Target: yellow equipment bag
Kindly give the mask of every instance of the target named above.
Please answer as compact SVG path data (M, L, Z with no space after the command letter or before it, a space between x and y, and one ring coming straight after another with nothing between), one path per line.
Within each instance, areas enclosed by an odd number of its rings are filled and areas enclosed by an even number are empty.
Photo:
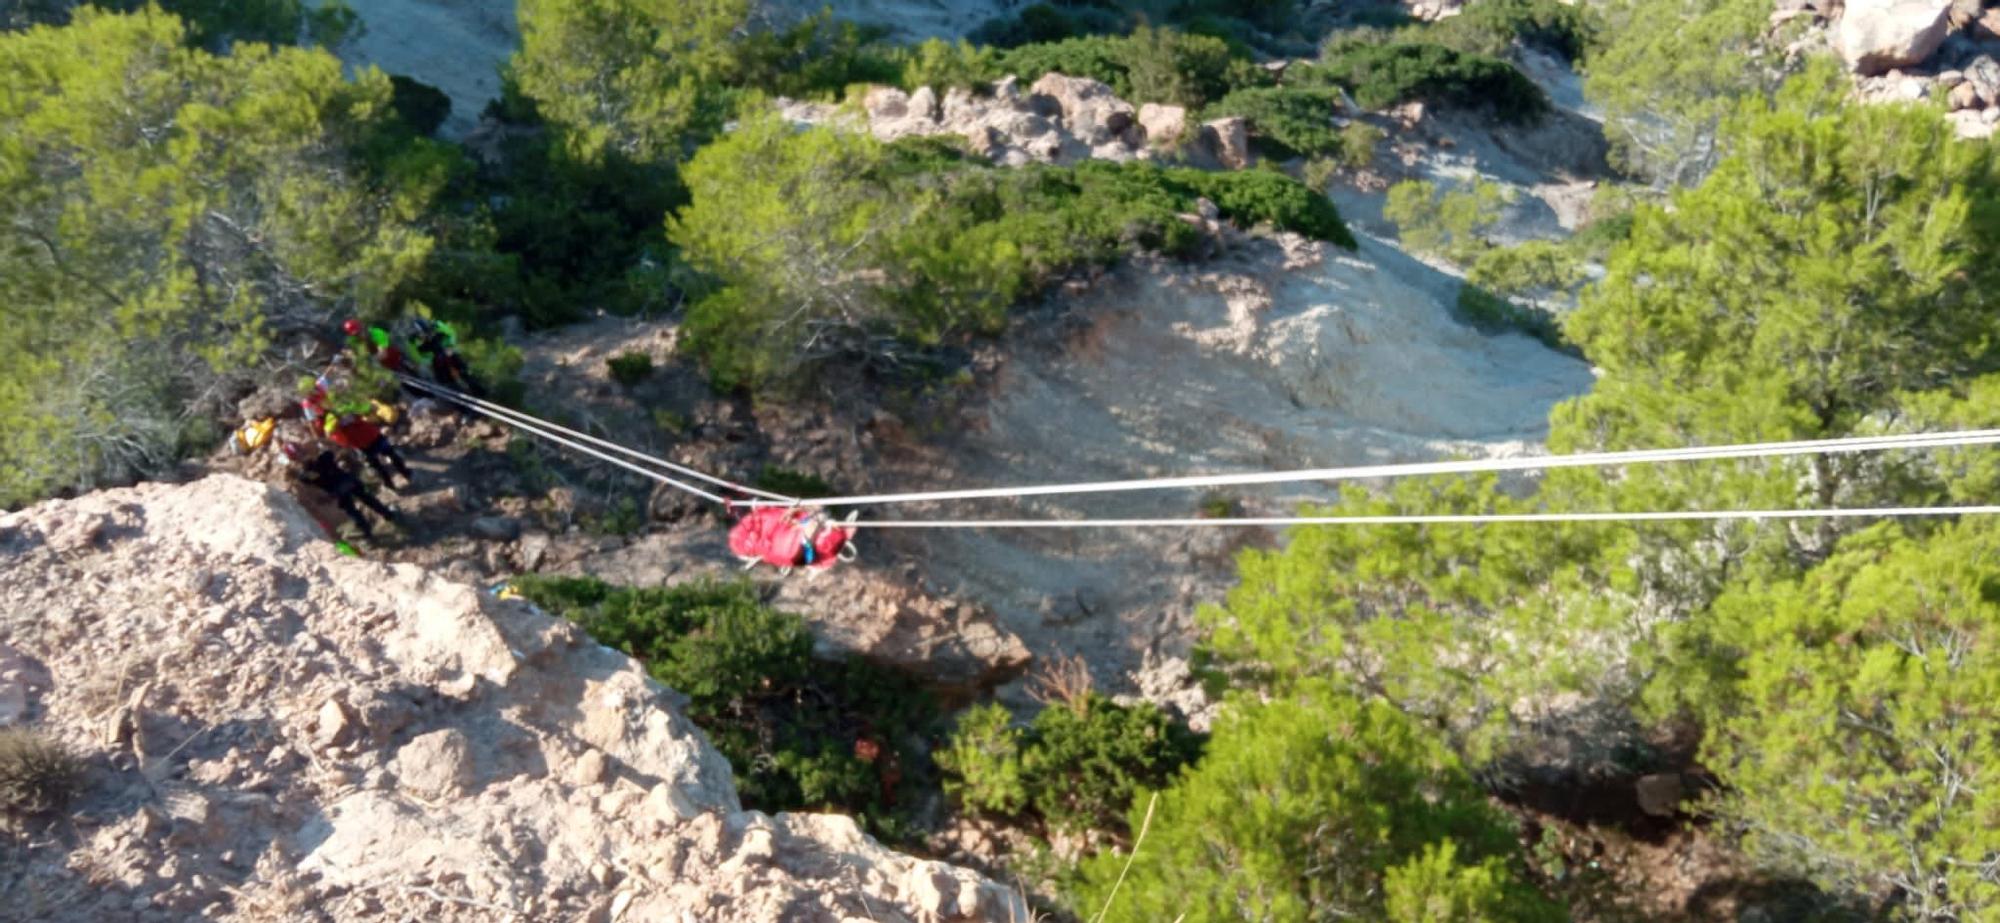
M265 418L247 422L234 433L233 442L240 453L247 454L260 449L269 443L275 428L275 418Z
M384 426L390 426L396 423L399 416L398 410L395 405L386 403L378 400L372 400L372 416Z

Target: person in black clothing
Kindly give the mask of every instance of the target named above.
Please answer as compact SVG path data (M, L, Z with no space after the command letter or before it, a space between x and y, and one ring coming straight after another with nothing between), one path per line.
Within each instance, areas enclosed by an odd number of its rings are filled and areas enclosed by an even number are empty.
M464 359L456 350L456 332L449 323L418 318L414 323L415 335L412 340L416 355L429 361L433 380L442 385L462 391L474 397L484 398L485 391L472 376Z
M342 467L335 452L330 449L322 450L308 459L309 450L297 443L287 442L282 447L285 457L291 462L301 465L298 476L300 481L327 494L358 527L363 537L373 541L372 525L361 512L357 504L367 506L385 520L393 522L399 518L394 509L383 505L366 487L360 479Z

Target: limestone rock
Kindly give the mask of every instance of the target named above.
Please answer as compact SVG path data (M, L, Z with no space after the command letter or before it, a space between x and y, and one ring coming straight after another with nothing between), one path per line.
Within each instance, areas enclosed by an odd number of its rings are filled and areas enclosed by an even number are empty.
M728 765L636 661L587 640L572 624L410 566L349 558L336 553L293 499L258 483L225 474L186 484L141 484L0 515L0 683L26 683L37 726L72 742L102 738L108 698L135 746L178 773L138 783L87 788L74 808L110 822L81 843L119 886L76 888L62 862L27 864L14 883L43 899L37 920L104 920L194 918L226 881L241 906L273 908L272 919L314 919L311 908L341 906L340 919L419 919L444 922L607 919L615 907L628 920L920 919L924 913L899 887L917 860L884 849L846 819L768 817L740 809ZM978 920L1027 919L1026 909L990 882L948 867L961 913L980 895ZM198 605L162 591L162 574L197 595ZM44 677L109 677L110 686L45 682ZM141 668L146 679L118 694L117 677ZM944 626L927 643L946 649Z
M1838 28L1836 46L1851 70L1863 75L1882 74L1893 68L1913 66L1922 62L1939 48L1950 28L1948 15L1952 0L1848 0Z
M1138 109L1137 120L1144 129L1148 143L1156 146L1170 144L1179 140L1186 130L1187 110L1181 106L1146 103Z
M1240 169L1248 166L1251 159L1248 142L1248 124L1246 119L1239 117L1227 117L1204 123L1200 129L1198 146L1220 166L1231 169Z
M1068 131L1086 145L1094 147L1118 138L1137 121L1132 106L1115 95L1109 86L1097 80L1051 72L1042 76L1029 88L1032 94L1054 100Z
M1962 110L1979 108L1982 102L1975 87L1969 83L1961 83L1949 89L1948 98L1951 110Z
M454 797L465 792L473 782L474 776L470 746L465 734L457 729L443 729L416 737L397 751L394 761L393 770L403 788L427 799L438 799Z

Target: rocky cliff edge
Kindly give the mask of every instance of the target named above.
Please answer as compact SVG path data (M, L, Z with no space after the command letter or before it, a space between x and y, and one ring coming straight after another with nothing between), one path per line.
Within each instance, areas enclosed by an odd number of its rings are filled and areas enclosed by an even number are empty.
M849 817L743 811L726 762L680 712L675 694L647 678L640 665L524 602L499 600L421 569L339 556L293 499L261 483L220 475L193 483L107 491L0 516L0 724L35 725L88 758L85 793L62 822L39 824L0 847L0 903L35 920L528 920L659 921L1028 920L1018 894L959 868L893 853L861 833Z

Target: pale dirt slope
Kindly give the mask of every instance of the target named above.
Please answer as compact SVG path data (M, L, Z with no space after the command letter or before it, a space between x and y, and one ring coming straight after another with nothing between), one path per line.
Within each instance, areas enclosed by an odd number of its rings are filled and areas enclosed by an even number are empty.
M90 758L86 795L66 820L0 846L0 918L45 921L299 920L776 921L1026 919L1016 896L965 871L885 851L846 818L742 811L725 762L636 663L523 602L504 602L416 567L339 557L293 500L265 485L223 474L190 484L105 491L0 517L0 723L35 723Z

